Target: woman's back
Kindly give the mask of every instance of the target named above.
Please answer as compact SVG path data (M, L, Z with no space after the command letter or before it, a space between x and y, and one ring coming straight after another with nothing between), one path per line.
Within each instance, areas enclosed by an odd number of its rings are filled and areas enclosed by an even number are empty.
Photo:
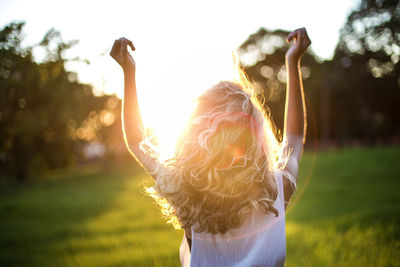
M285 235L285 222L284 197L282 175L281 171L276 171L275 176L277 181L278 191L278 196L275 202L274 206L278 211L280 215L276 217L273 213L266 214L259 210L253 209L243 217L243 222L239 228L235 228L228 231L224 234L213 234L204 232L198 233L192 229L192 239L191 252L185 239L183 240L180 252L183 266L283 266L285 261L286 248Z
M286 39L293 42L286 54L287 86L283 135L283 143L277 141L271 119L263 108L253 88L249 83L239 84L228 82L221 82L206 92L178 144L175 157L162 164L145 147L143 136L143 127L136 94L135 61L128 51L127 46L134 50L132 42L125 38L116 40L110 53L124 70L124 88L123 121L124 139L129 151L155 179L155 186L148 191L160 205L162 212L171 223L186 230L186 235L192 238L192 256L187 243L182 246L182 265L205 266L283 266L285 258L285 205L293 194L297 178L297 171L306 129L306 111L300 71L300 59L310 43L306 30L302 28L290 33ZM288 158L281 171L276 171L281 163L280 158ZM283 172L288 179L283 179Z

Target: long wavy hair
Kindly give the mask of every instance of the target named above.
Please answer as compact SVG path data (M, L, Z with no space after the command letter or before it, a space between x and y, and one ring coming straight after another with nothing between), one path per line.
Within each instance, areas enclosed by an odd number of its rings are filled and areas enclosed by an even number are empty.
M156 179L155 185L147 190L160 206L162 213L170 223L177 227L187 228L192 227L197 232L224 233L228 230L240 226L243 216L253 208L259 208L265 213L272 213L278 216L278 211L273 207L278 193L274 172L282 166L284 159L280 158L282 145L276 138L276 128L249 84L245 84L227 81L222 81L209 89L197 99L197 106L177 144L174 157L164 162L165 168L160 168L155 175Z

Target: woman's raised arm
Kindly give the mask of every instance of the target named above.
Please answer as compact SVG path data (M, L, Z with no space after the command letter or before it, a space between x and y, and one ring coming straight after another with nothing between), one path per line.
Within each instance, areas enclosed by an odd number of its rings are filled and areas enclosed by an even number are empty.
M305 140L306 128L306 110L302 80L300 63L302 56L311 43L305 28L301 28L294 31L287 36L286 41L289 42L294 41L286 53L287 85L285 111L285 116L283 136L284 142L287 142L286 151L291 152L285 169L294 177L294 182L284 178L285 200L287 203L295 190L292 182L298 183L297 182L298 167L303 148L303 144Z
M155 159L152 158L147 155L140 149L139 145L143 138L143 124L139 108L136 90L136 79L135 75L136 65L132 56L128 50L128 45L132 50L136 50L132 42L125 38L120 38L114 42L110 54L123 69L124 77L124 94L122 110L122 127L125 144L133 157L151 174L157 170L158 164Z

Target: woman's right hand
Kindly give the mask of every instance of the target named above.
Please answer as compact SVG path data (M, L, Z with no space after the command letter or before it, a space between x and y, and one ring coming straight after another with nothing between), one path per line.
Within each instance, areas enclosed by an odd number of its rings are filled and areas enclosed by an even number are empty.
M124 72L135 72L135 62L132 56L129 52L127 47L129 45L133 52L135 49L133 43L129 40L125 38L120 38L115 41L111 50L110 55L116 60L119 65L123 68Z

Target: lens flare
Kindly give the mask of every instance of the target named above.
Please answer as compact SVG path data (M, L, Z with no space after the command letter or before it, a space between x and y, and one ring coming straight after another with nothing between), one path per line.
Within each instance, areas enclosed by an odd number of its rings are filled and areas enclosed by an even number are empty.
M177 141L181 135L190 116L196 107L194 103L193 105L170 105L168 109L161 113L152 106L143 106L143 118L145 126L150 132L149 138L150 137L154 140L155 148L159 156L159 161L164 161L174 156Z

